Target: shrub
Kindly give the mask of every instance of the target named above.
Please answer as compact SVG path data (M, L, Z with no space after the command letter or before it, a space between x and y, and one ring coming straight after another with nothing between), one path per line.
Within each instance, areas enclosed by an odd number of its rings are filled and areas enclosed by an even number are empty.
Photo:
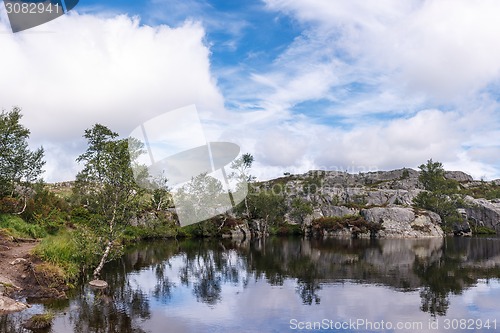
M70 220L75 223L78 224L87 224L91 219L91 215L87 209L81 206L76 206L71 210L70 215Z
M328 232L332 232L339 231L345 229L349 229L351 232L353 237L355 238L364 233L370 232L370 237L375 237L378 232L383 229L382 225L379 223L372 223L367 221L363 216L357 215L349 215L341 217L323 217L313 220L312 225L313 230L320 233Z
M451 227L456 223L461 223L463 219L457 210L465 205L461 199L455 195L456 196L449 196L441 193L427 192L422 192L417 195L413 201L415 207L425 209L432 211L436 213L440 216L442 220L442 224L446 226Z
M494 229L483 226L471 226L472 231L474 234L481 235L496 235L496 231Z
M313 208L311 203L300 198L294 198L291 203L291 207L290 216L301 223L303 223L305 218L309 215L313 213Z
M13 237L22 238L41 238L47 235L46 231L40 226L35 224L28 223L19 217L6 214L0 214L0 228L6 229Z
M51 313L46 313L44 314L38 314L34 315L24 323L23 324L22 326L26 329L33 331L44 330L48 329L52 324L53 318L54 320L54 315Z
M9 196L7 197L0 198L0 213L2 213L11 214L16 213L22 210L22 205L18 199Z
M303 235L304 233L300 225L296 224L291 224L285 223L285 224L271 228L270 233L271 234L281 236L296 236Z

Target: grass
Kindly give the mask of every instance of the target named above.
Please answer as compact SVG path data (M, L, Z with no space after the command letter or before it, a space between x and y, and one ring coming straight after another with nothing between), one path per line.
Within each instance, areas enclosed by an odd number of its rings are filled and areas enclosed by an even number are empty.
M5 229L8 233L10 235L16 238L35 238L33 239L42 238L48 235L44 228L38 225L26 222L20 217L8 214L0 214L0 228Z
M496 231L494 229L483 226L479 226L475 227L473 226L472 228L473 234L478 235L496 235Z
M67 280L66 272L60 267L50 263L46 262L40 264L35 267L35 273L38 279L44 281L48 288L56 288L59 286L66 284Z
M49 328L52 324L52 322L54 318L54 314L50 312L47 313L34 315L22 326L30 330L40 330Z
M334 232L346 229L352 232L353 237L357 237L358 235L363 233L370 232L371 235L375 235L378 231L383 230L381 223L372 223L367 221L363 216L357 215L348 215L341 217L322 217L312 220L312 226L314 230L322 232L328 231L329 232Z
M475 198L484 198L489 200L493 199L497 199L500 198L500 186L484 182L480 183L482 184L465 189L461 189L460 193L465 195L469 195Z
M46 237L42 241L34 250L34 254L43 260L56 266L62 269L62 275L66 281L73 281L77 279L80 273L80 258L81 254L71 232L65 231L55 235Z
M139 240L155 239L164 238L172 238L176 236L178 232L176 227L167 225L161 225L154 228L148 228L137 226L126 226L123 236L123 242L128 243Z
M296 236L303 235L304 233L301 226L297 224L289 224L288 223L278 226L274 226L270 227L269 233L272 235L285 236L292 236L290 235Z

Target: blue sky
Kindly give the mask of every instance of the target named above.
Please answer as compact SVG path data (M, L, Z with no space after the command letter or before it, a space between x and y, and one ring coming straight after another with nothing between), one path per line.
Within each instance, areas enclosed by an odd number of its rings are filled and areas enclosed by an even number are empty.
M197 105L208 140L233 141L255 156L255 173L262 179L279 176L284 172L301 173L313 169L348 170L353 172L415 167L431 158L442 161L447 169L462 169L477 178L500 179L500 113L499 108L500 48L498 44L500 3L496 1L438 0L386 0L376 3L359 0L314 0L211 1L191 0L98 1L82 0L71 14L23 33L10 34L4 10L0 7L0 66L0 107L7 109L14 105L22 106L26 125L32 130L32 144L45 146L48 158L46 177L49 181L71 179L78 168L73 159L86 147L81 138L83 130L98 121L126 136L137 125L162 113L191 104Z

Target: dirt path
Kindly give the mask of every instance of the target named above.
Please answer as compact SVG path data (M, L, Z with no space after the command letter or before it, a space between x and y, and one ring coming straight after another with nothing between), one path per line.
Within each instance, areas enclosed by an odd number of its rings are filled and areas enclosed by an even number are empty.
M31 254L38 241L30 240L16 240L0 231L0 298L0 313L4 307L6 301L19 300L24 299L28 302L36 302L49 299L57 299L66 298L65 292L68 288L63 277L59 274L59 270L54 266L42 261Z
M25 261L29 261L29 256L34 247L38 244L36 241L15 241L12 237L0 234L0 283L7 286L12 285L15 289L22 288L25 283L24 281L27 276Z

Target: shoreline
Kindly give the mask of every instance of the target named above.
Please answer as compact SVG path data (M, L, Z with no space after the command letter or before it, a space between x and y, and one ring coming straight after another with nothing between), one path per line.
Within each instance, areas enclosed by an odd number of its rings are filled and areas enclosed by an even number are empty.
M31 307L29 300L57 299L66 298L65 291L69 288L58 280L56 274L49 274L53 267L49 264L33 256L32 251L41 242L38 240L17 239L2 232L0 235L0 315L21 311Z

